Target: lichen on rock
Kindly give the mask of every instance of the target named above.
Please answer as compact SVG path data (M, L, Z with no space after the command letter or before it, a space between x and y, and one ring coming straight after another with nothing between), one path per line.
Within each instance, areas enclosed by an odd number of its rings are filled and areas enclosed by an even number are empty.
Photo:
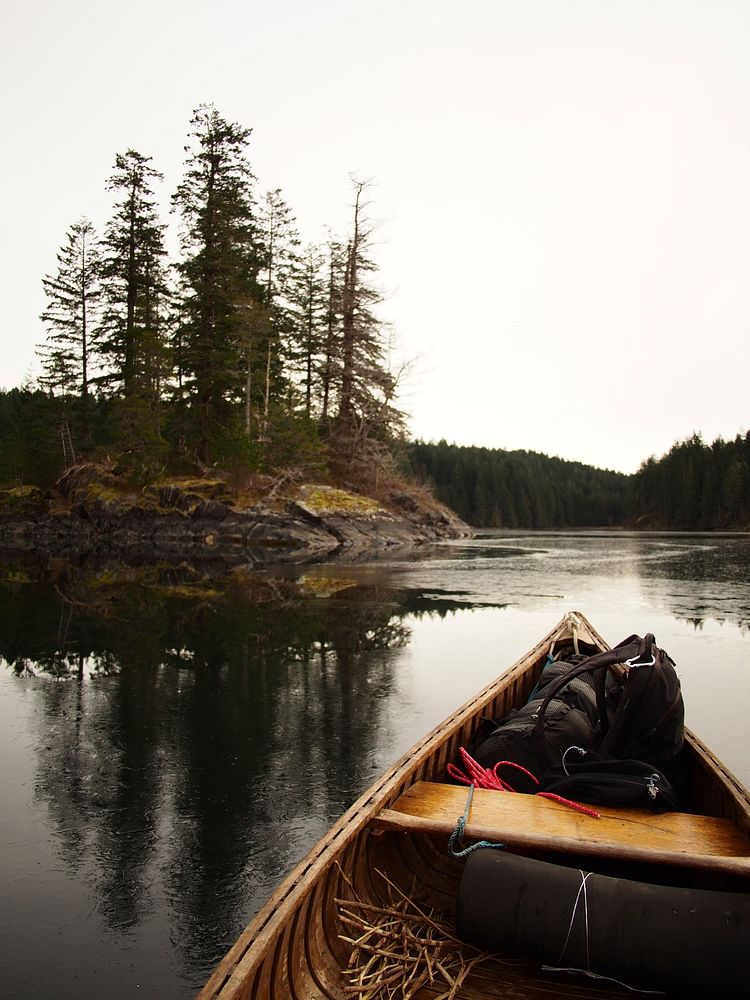
M364 515L386 514L385 510L373 499L369 497L326 485L306 485L301 488L296 504L311 514L320 516L333 514Z
M380 507L375 501L368 497L351 493L342 489L326 486L311 486L306 488L301 499L310 510L322 514L372 514L382 512Z

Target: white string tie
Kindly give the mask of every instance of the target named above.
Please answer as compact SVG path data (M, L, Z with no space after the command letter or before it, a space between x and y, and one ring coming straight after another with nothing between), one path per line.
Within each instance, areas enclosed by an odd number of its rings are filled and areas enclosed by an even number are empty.
M590 964L589 935L589 924L587 882L593 873L584 873L580 868L581 882L575 900L568 930L564 944L558 960L558 966L542 965L542 971L561 972L586 975L593 979L611 982L633 992L657 996L665 996L664 991L637 988L608 976L602 975L591 971ZM583 909L586 947L586 969L562 966L563 959L571 937L581 897L583 895Z

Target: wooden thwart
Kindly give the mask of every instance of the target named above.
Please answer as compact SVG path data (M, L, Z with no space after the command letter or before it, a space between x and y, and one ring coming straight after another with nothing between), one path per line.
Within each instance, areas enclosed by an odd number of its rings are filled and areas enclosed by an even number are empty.
M674 812L656 814L647 810L599 807L600 819L593 818L558 803L535 796L477 789L474 794L464 840L486 840L520 848L552 850L723 871L750 876L750 841L732 820ZM379 828L449 835L466 808L467 787L420 781L413 785L388 809L382 810L372 823Z

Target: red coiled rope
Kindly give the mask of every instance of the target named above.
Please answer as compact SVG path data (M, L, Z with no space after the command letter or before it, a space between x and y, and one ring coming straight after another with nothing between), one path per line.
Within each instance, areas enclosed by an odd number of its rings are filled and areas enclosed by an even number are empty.
M450 762L447 766L447 771L450 776L461 783L479 788L511 792L517 791L497 774L499 768L509 767L526 775L535 785L539 784L538 779L528 770L522 766L512 761L501 761L494 765L492 770L485 768L472 758L465 748L459 747L459 754L466 769L466 773ZM594 818L600 818L599 812L582 804L553 793L543 792L535 792L537 796L547 798Z

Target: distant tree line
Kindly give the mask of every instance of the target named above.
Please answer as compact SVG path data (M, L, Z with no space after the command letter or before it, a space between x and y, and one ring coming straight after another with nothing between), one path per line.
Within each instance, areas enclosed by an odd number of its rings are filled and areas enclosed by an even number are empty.
M618 526L685 530L750 527L750 432L731 441L718 440L707 446L698 435L675 445L663 458L649 458L632 476L530 452L458 446L442 441L436 443L414 442L407 449L405 461L410 473L433 487L437 497L473 526L493 528L553 529Z
M684 530L750 527L750 432L729 441L718 439L709 446L697 435L673 446L667 455L659 459L650 458L641 467L635 477L636 504L643 517L651 524L673 526Z
M164 467L221 465L250 470L292 464L320 466L330 461L354 477L388 461L390 443L403 433L403 416L395 402L398 377L389 367L389 331L378 321L366 183L354 181L350 232L323 245L301 244L294 217L279 188L260 193L248 156L251 129L226 121L214 106L202 105L192 114L183 177L172 196L172 207L181 225L179 258L169 261L156 191L163 178L148 156L130 148L116 156L107 184L115 205L100 234L85 216L72 224L58 253L56 270L42 279L47 302L41 317L46 335L39 348L42 370L37 386L54 405L27 398L25 403L48 437L51 432L64 447L61 459L114 448L134 472L145 477ZM5 397L3 417L13 422L23 399ZM15 455L28 429L3 426L2 434L16 437ZM6 479L15 459L4 457L2 474Z
M409 446L407 457L408 465L413 474L432 485L438 498L453 509L470 524L479 527L537 529L620 525L632 514L632 477L528 451L513 451L452 445L443 440L436 444L418 441Z

